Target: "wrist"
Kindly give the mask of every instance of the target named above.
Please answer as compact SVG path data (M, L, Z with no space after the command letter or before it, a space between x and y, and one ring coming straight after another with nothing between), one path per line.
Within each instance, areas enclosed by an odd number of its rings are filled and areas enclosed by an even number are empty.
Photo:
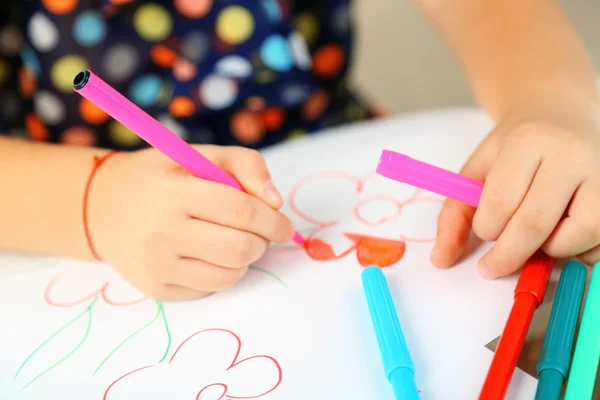
M15 252L84 259L92 259L83 232L81 207L85 184L88 177L94 155L104 154L107 150L100 149L37 143L12 139L1 138L0 143L0 185L4 188L0 210L0 249Z
M523 96L516 97L507 102L501 109L498 120L516 123L534 120L555 122L560 125L567 124L572 127L579 126L583 129L589 129L590 125L600 130L600 97L596 88L583 90L574 85L564 84L559 84L548 87L542 87L528 92Z
M106 239L111 237L107 227L113 226L114 221L110 221L110 202L106 200L111 194L111 183L115 180L109 164L113 159L119 156L120 152L116 151L106 151L98 155L94 156L91 160L89 175L84 188L82 204L82 222L85 238L87 243L90 256L102 262L107 251Z

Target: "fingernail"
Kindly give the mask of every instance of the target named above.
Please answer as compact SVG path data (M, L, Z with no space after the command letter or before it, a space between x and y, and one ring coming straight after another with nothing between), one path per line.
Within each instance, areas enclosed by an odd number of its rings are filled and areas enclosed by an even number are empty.
M482 264L481 263L478 267L479 272L482 277L488 280L495 280L497 277L490 268L488 268Z
M273 184L271 180L270 180L265 183L264 188L264 194L267 199L274 202L282 202L283 200L279 192Z

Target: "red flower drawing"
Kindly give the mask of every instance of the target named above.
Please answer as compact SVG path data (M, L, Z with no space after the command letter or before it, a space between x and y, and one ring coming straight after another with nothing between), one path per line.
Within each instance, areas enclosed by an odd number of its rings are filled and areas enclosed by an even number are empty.
M46 287L44 295L46 302L52 306L63 307L71 307L88 302L96 296L100 296L103 301L112 306L124 306L136 304L146 300L146 297L108 266L93 264L86 266L79 264L73 267L68 267L52 279Z
M327 171L313 174L298 182L292 189L288 198L290 208L300 218L316 227L308 236L304 249L310 257L318 261L328 261L340 259L355 251L359 264L365 266L376 265L382 267L388 267L398 262L404 256L407 242L431 242L435 239L432 234L422 237L415 237L402 233L403 229L402 219L409 207L416 204L431 203L441 204L441 198L423 196L420 190L411 188L409 193L402 196L373 193L367 185L376 175L372 172L360 177L347 172ZM331 207L319 207L313 204L300 206L298 198L304 190L310 191L311 185L322 199L351 199L351 208L333 216L328 215L331 211ZM385 226L393 225L398 228L388 237L382 237L381 233L368 234L364 232L377 229L378 233ZM336 251L330 241L339 241L340 236L346 238L346 244ZM339 192L331 193L334 189ZM345 191L339 194L340 189Z
M268 355L241 356L242 342L234 332L224 329L206 329L193 334L182 342L171 357L168 363L147 366L133 370L115 380L105 391L103 400L110 400L153 397L164 394L164 398L173 398L176 392L178 398L194 400L218 400L257 399L272 393L282 382L282 369L276 359Z

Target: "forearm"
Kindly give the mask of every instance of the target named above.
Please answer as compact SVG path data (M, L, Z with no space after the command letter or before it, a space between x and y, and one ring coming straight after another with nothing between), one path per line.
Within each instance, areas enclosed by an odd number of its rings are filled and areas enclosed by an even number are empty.
M11 251L89 259L93 258L85 240L82 218L82 203L86 181L92 169L94 156L104 154L106 150L45 144L32 143L25 141L0 137L0 185L1 189L0 202L0 251Z
M573 102L574 107L587 107L591 116L597 114L598 94L595 84L596 76L586 49L558 2L551 0L417 0L445 37L464 69L478 100L496 120L503 118L512 110L525 105L532 107L532 99L543 99L550 102L554 99L564 102L566 97Z

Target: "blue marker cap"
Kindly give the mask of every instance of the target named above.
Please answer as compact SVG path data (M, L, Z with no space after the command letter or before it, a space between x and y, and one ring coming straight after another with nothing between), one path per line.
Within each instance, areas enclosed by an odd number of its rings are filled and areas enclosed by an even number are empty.
M587 269L582 263L575 261L569 261L564 267L560 277L548 326L539 362L537 366L537 372L539 380L536 399L558 399L569 370L572 348L586 282Z
M414 365L404 338L392 298L384 275L380 268L371 266L365 269L362 274L362 280L382 359L386 377L393 386L396 398L406 400L419 399L418 391L414 378Z

